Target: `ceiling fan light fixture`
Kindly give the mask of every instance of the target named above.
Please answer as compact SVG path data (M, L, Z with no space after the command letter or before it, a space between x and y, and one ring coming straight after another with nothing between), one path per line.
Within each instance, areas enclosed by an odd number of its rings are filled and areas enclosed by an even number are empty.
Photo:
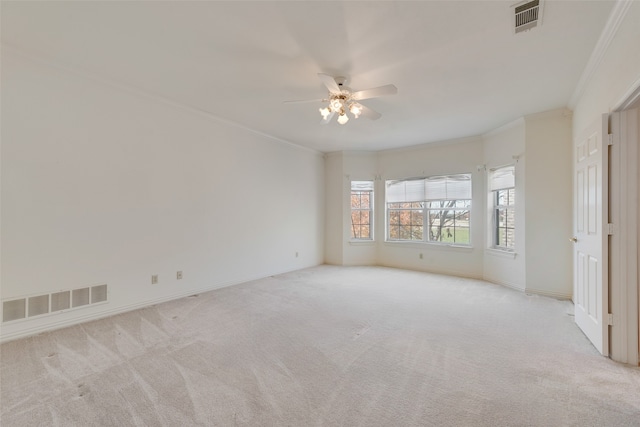
M349 107L349 111L353 114L355 118L358 118L362 112L363 109L361 104L355 103L351 103Z
M319 111L322 116L324 120L327 120L332 110L328 107L323 107L325 108L320 108Z
M312 100L284 101L287 102L311 102L321 101L325 106L318 109L322 117L322 123L329 123L335 114L338 116L337 120L339 124L344 125L350 120L348 113L357 119L362 115L371 120L376 120L381 117L381 114L359 103L358 101L389 95L393 95L397 93L397 88L392 84L367 89L354 92L349 88L344 85L346 79L343 77L334 77L321 73L317 74L328 91L328 95L325 99Z

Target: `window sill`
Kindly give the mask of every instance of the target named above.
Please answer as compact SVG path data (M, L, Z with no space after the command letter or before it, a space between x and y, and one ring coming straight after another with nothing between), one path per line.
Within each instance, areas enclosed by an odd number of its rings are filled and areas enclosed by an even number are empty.
M518 254L514 251L510 250L506 250L494 248L488 248L484 250L486 254L498 257L511 259L515 259L517 255Z
M469 245L455 244L438 243L422 242L417 241L413 242L409 241L385 241L383 244L396 247L427 248L449 250L470 252L474 250L473 246Z
M376 242L373 240L350 240L348 241L349 245L360 246L370 246L375 245Z

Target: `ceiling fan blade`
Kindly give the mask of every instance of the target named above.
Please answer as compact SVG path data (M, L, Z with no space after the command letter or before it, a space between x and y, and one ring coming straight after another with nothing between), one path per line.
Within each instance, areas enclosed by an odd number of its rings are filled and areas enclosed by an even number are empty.
M331 112L327 117L326 119L322 118L321 120L321 124L327 124L331 121L335 114L335 112Z
M360 105L362 106L362 110L361 115L371 120L376 120L380 118L381 114L361 104Z
M327 100L325 99L309 99L307 100L293 100L283 101L283 103L303 103L322 102L327 102Z
M318 73L318 77L320 78L322 82L327 88L331 93L341 93L342 91L338 85L333 77L329 75L321 73Z
M372 98L381 96L397 94L397 87L392 84L388 84L390 85L386 85L374 88L359 91L352 93L351 98L355 100L360 100Z

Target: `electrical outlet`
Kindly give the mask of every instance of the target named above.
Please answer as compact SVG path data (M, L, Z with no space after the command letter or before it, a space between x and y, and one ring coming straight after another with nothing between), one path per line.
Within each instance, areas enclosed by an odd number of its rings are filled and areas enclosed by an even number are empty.
M183 272L181 271L177 271L176 277L178 281L179 280L183 278Z
M157 275L152 275L151 278L151 283L153 284L157 284L158 282L158 275L156 274Z
M296 259L299 255L299 252L296 251L295 254Z

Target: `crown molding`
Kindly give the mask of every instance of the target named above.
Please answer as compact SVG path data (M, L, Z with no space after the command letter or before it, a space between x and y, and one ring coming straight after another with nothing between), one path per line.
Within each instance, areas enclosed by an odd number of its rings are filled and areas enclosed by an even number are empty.
M602 62L604 57L626 14L635 0L616 0L608 19L599 38L587 64L576 86L568 104L570 109L574 110L595 72L599 67Z

